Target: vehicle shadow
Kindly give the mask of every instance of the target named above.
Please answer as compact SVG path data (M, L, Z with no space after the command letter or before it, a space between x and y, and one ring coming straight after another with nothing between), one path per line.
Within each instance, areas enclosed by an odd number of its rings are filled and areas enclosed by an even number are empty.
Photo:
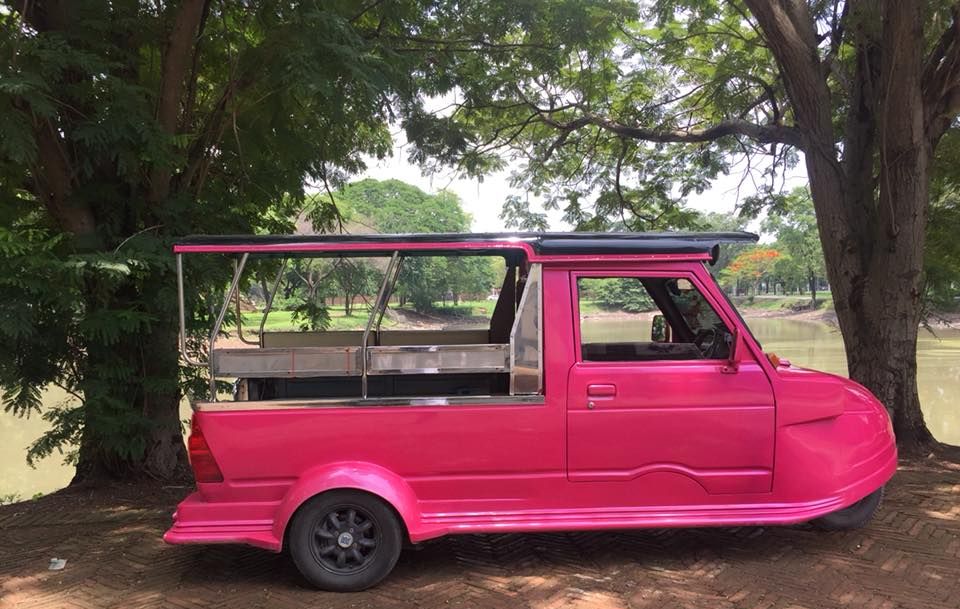
M161 539L171 520L165 497L139 498L142 505L85 495L54 496L0 510L0 609L87 606L105 609L139 607L286 607L359 608L420 607L569 609L643 607L882 606L892 599L901 607L952 607L960 588L960 571L956 559L960 527L957 509L960 481L957 470L925 462L906 464L888 487L889 494L876 518L864 529L828 533L808 526L625 530L618 531L450 536L405 548L393 573L383 583L364 593L348 595L321 593L309 587L287 555L236 545L170 546ZM63 571L47 571L51 557L68 559Z
M741 564L771 562L791 552L812 553L835 546L843 534L826 534L805 526L775 528L757 527L702 529L674 529L516 534L456 535L405 547L392 574L378 589L385 593L433 588L446 583L485 580L510 589L506 580L520 578L559 578L601 582L626 569L654 569L674 571L700 571L709 563L727 562ZM239 583L277 588L306 589L307 585L288 556L237 546L181 547L170 547L167 551L180 553L183 568L180 584L228 585Z
M363 593L349 595L322 593L308 586L288 556L239 545L169 546L159 539L168 520L150 517L131 522L0 530L0 543L17 551L12 563L0 556L0 608L87 605L107 609L140 606L181 607L383 607L398 606L478 608L503 607L575 607L712 606L743 589L750 594L787 594L794 599L804 599L809 586L803 577L843 572L844 586L858 580L861 569L877 569L875 564L852 565L848 554L870 534L860 531L825 533L806 526L644 530L450 536L405 548L393 573L383 583ZM56 573L45 570L51 556L68 558L67 568ZM4 567L13 567L8 578Z

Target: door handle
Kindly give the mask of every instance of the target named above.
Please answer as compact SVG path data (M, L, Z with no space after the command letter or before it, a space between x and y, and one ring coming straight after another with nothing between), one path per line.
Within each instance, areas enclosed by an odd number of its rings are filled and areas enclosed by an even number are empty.
M587 395L590 397L615 397L617 393L616 386L612 384L592 384L587 386Z

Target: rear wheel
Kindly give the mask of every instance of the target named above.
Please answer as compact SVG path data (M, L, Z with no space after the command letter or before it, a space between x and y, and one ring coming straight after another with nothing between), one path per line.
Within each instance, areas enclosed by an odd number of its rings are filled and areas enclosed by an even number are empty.
M402 543L402 529L397 517L388 505L370 494L353 490L337 490L321 494L311 499L298 510L291 525L289 544L291 556L299 570L310 583L324 590L348 592L364 590L382 581L392 570L399 556Z
M870 521L881 504L884 488L882 487L857 502L845 508L824 516L813 521L814 525L824 530L840 530L861 528Z

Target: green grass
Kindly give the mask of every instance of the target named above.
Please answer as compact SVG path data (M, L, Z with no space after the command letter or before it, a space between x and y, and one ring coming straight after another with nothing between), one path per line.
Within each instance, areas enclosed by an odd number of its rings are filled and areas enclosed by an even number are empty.
M346 316L342 306L331 307L327 308L331 316L329 330L361 330L365 328L368 318L368 312L365 306L355 305L351 316ZM300 330L292 320L292 311L274 310L268 315L264 330L269 331ZM258 329L262 318L262 312L243 312L243 324L245 329L254 332ZM381 325L385 328L395 325L393 321L385 317Z
M496 303L495 301L479 300L477 301L461 301L458 305L435 303L435 308L427 314L433 317L449 318L450 320L476 318L489 319ZM370 313L364 303L356 303L350 316L346 316L343 306L329 306L330 322L328 329L332 331L351 330L361 330L365 328ZM292 320L292 311L274 310L268 315L264 330L269 331L280 331L299 330ZM262 312L243 312L243 325L246 332L255 332L259 327L262 317ZM395 326L396 322L384 316L381 328L389 328ZM406 306L403 311L412 311L412 307Z
M736 306L741 309L745 309L775 311L792 307L796 305L807 305L810 300L809 295L780 295L774 296L760 295L754 298L744 297L731 297ZM818 293L818 310L832 309L833 305L829 291L825 293Z
M477 300L475 301L460 301L460 303L455 305L451 301L445 304L441 303L434 303L434 309L428 314L439 316L446 316L460 318L465 318L478 317L488 319L491 317L497 301L489 300Z
M592 314L600 312L605 312L605 309L601 308L595 301L585 300L580 300L578 304L579 304L579 310L581 314Z

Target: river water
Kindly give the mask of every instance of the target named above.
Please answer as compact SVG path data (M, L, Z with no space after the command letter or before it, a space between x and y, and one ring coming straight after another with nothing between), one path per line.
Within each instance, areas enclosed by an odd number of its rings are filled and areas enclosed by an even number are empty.
M960 445L960 329L937 329L934 335L921 328L918 341L918 383L921 405L928 426L936 439L954 445ZM821 323L782 319L747 319L748 324L766 352L773 352L797 365L847 376L847 371L843 343L838 330Z
M960 329L938 330L936 338L922 329L918 347L920 397L927 423L935 437L944 442L960 445ZM67 485L73 474L73 466L65 464L62 456L54 455L41 461L34 470L25 463L25 448L50 427L36 414L27 419L19 419L8 413L0 412L0 502L13 494L25 500L37 493L48 493ZM842 339L836 330L822 323L782 319L754 318L747 321L766 352L774 352L796 365L846 375L846 368ZM624 340L625 322L618 319L595 319L590 322L599 335L607 334ZM45 402L53 406L66 398L62 392L52 389L45 394ZM649 320L639 334L649 337Z

